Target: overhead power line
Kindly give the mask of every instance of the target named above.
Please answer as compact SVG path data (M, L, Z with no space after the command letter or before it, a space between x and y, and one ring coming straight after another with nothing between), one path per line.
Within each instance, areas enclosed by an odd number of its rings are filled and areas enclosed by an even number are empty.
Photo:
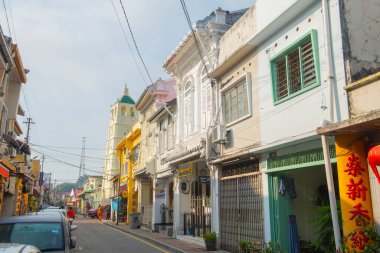
M3 2L4 12L5 12L6 20L9 32L9 36L12 37L12 34L9 21L8 17L7 8L5 2L5 0L1 1Z
M17 44L17 39L15 26L14 24L13 13L11 5L11 1L13 0L8 0L8 3L10 15L12 24L14 38Z
M201 59L201 61L206 71L207 75L208 78L209 76L209 72L207 68L207 66L204 60L203 54L201 48L200 43L196 34L193 28L191 20L186 6L185 0L180 0L185 16L187 23L194 39L195 44L197 49L197 51Z
M79 168L80 168L80 166L64 161L56 158L50 155L48 155L43 152L39 151L35 149L32 150L47 157L61 163L72 167ZM114 176L113 175L107 174L103 172L98 171L87 168L86 169L86 170L97 173L104 175L110 176Z
M43 146L36 144L31 144L31 146L34 146L45 149L56 152L69 155L74 156L81 157L82 155L70 153L69 152L61 151L56 149L45 147L47 146ZM111 159L97 158L99 157L84 156L85 158L99 160L106 161L104 160L109 160ZM86 147L86 149L90 149L88 148Z
M142 63L149 78L151 83L153 83L153 81L150 74L142 57L139 50L131 28L131 26L129 22L129 20L126 13L122 0L119 0L124 14L125 18L127 22L130 33L134 44L139 57Z
M147 84L147 83L144 77L139 65L138 64L134 54L132 48L126 35L125 31L118 14L114 3L113 0L110 0L111 3L113 7L115 15L116 15L119 25L122 31L124 37L127 44L133 60L143 81L146 86Z
M51 148L66 149L70 149L74 150L75 149L80 150L83 148L81 147L77 147L61 146L44 145L42 145L34 143L33 143L29 145L36 146L44 148ZM105 148L101 148L91 147L93 148L86 147L87 150L108 150ZM115 150L117 150L116 148Z

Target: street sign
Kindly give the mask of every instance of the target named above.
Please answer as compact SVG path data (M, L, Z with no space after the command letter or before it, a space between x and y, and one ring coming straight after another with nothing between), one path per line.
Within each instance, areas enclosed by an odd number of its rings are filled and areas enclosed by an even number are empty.
M199 176L199 183L203 183L208 184L210 183L210 176Z

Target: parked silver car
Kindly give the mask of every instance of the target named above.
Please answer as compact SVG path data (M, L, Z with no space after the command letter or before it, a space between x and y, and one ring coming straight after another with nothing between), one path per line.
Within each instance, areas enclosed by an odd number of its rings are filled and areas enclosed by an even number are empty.
M37 248L32 245L28 245L12 243L0 243L0 253L41 253L41 251Z
M75 246L76 242L75 238L71 237L71 231L75 230L78 227L74 225L70 225L68 219L58 213L52 213L49 215L46 214L42 215L32 215L12 217L0 219L0 243L16 243L32 245L38 248L42 252L62 252L69 253Z

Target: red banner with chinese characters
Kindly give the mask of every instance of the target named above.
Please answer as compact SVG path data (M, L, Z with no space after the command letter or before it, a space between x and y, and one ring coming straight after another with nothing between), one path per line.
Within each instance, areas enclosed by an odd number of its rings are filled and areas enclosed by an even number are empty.
M355 250L355 252L362 252L369 239L364 232L359 232L351 233L362 225L362 222L368 221L373 227L373 218L370 187L369 182L369 174L367 162L367 155L364 141L360 136L352 135L348 135L346 136L336 136L336 150L340 197L342 214L343 232L344 236L349 235L346 242L348 247Z

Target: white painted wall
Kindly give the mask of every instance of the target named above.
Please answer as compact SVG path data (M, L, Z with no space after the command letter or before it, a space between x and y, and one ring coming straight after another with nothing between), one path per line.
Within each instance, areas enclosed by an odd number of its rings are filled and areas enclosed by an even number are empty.
M262 44L258 49L259 65L259 76L252 79L259 83L259 95L261 114L260 120L261 126L262 142L263 146L275 143L286 138L290 141L299 138L300 134L309 133L314 135L316 127L320 126L321 121L328 118L328 109L322 109L323 104L328 106L328 96L326 80L327 78L327 67L325 53L326 48L323 33L323 22L320 2L317 2L278 32L274 34L267 42ZM272 78L270 68L270 59L276 55L312 29L316 29L318 34L318 44L319 50L321 85L311 90L278 105L274 105L273 97ZM338 0L330 0L330 8L332 29L333 51L336 79L336 92L334 97L335 105L335 119L343 120L348 118L348 111L346 93L343 89L345 82L345 76L343 60L339 11ZM271 8L268 3L267 10Z

